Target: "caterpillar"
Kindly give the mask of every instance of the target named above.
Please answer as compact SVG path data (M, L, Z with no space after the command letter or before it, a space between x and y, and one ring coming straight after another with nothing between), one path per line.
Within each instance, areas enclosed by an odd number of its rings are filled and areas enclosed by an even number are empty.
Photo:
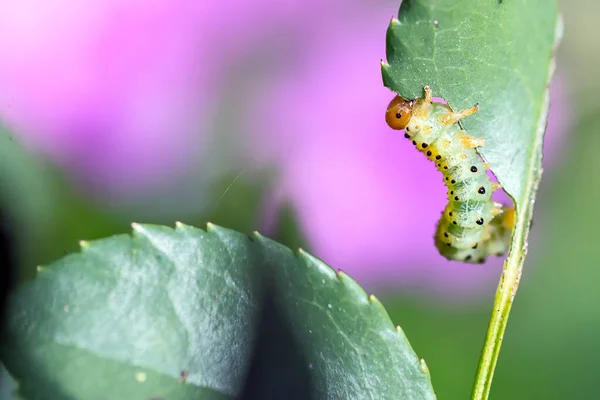
M435 236L435 244L441 255L448 259L470 263L484 263L490 254L501 256L506 252L509 246L515 221L515 208L492 201L492 193L501 188L500 184L491 181L486 172L491 167L483 161L475 149L485 145L485 139L471 136L459 126L458 121L475 113L479 108L478 104L465 110L455 111L446 104L432 102L432 93L430 87L424 86L424 98L408 100L398 95L389 104L386 111L386 122L392 129L405 131L404 136L421 152L425 154L442 174L447 190L448 202L437 225Z

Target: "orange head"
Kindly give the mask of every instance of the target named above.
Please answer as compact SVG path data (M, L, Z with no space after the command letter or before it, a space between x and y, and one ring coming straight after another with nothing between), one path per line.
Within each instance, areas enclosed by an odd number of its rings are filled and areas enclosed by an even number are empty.
M405 129L409 122L412 115L413 110L414 100L407 100L400 96L396 96L389 104L386 111L386 122L392 129L399 130Z

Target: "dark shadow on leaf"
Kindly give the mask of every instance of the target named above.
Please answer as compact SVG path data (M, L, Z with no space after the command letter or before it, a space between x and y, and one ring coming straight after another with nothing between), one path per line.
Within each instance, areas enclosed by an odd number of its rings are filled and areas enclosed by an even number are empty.
M5 214L3 209L0 209L0 330L4 331L7 303L8 295L15 283L16 279L16 270L17 266L16 253L16 241L12 233L9 221Z
M273 289L267 291L263 304L260 323L258 331L258 338L246 380L239 400L264 400L275 399L298 400L312 400L308 364L298 344L295 340L290 325L274 301Z

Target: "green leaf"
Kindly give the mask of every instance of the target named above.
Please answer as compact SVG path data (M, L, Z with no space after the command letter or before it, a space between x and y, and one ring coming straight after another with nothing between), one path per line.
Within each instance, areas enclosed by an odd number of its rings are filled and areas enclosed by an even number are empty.
M19 400L23 399L18 395L18 384L8 372L5 367L1 362L0 365L0 400Z
M234 394L243 375L257 312L258 282L250 267L258 263L260 254L250 250L251 241L245 236L231 232L226 234L219 230L210 233L184 226L175 231L165 227L135 225L135 237L122 235L82 244L82 252L65 258L48 267L42 267L36 281L23 287L10 310L9 330L13 344L7 347L6 366L21 383L21 389L28 399L49 391L84 399L101 397L131 399L153 397L185 398L189 393L214 393ZM179 393L176 397L167 382L179 385ZM185 385L177 383L182 374L187 376ZM55 381L63 388L52 386Z
M382 73L385 86L407 98L422 97L424 85L432 87L434 97L442 97L455 109L465 109L479 102L480 110L461 122L472 135L486 138L486 145L478 150L492 166L493 171L505 189L517 201L517 207L527 204L531 193L531 187L537 178L541 160L542 138L544 132L548 107L548 86L554 67L553 50L560 27L555 0L508 1L498 0L404 0L400 9L398 19L393 19L387 31L387 64L382 64Z
M21 287L12 297L7 334L0 347L6 367L19 382L21 393L25 399L162 398L231 398L240 392L252 350L266 274L275 281L282 313L288 317L309 363L305 366L311 375L314 393L342 398L435 398L426 366L415 355L402 331L395 329L382 306L374 297L370 297L350 278L302 251L296 256L287 248L256 233L253 238L212 225L205 231L181 224L175 230L162 226L134 224L134 236L121 235L82 244L81 253L68 256L41 270L37 278Z
M355 281L341 271L336 272L320 260L301 250L295 262L289 263L294 258L290 249L261 236L259 240L265 249L266 262L271 268L282 307L290 316L290 322L304 351L315 387L316 398L363 399L395 398L420 399L435 399L425 361L417 357L399 326L394 328L383 306L373 295L369 296Z

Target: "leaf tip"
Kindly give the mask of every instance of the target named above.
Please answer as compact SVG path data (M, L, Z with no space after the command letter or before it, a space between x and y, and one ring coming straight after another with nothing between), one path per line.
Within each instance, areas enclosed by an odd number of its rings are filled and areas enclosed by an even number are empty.
M392 88L395 87L393 74L392 71L391 65L386 62L382 61L381 64L381 70L382 78L384 86L394 92L395 90Z
M419 361L419 368L423 373L428 374L430 373L427 365L423 357Z

